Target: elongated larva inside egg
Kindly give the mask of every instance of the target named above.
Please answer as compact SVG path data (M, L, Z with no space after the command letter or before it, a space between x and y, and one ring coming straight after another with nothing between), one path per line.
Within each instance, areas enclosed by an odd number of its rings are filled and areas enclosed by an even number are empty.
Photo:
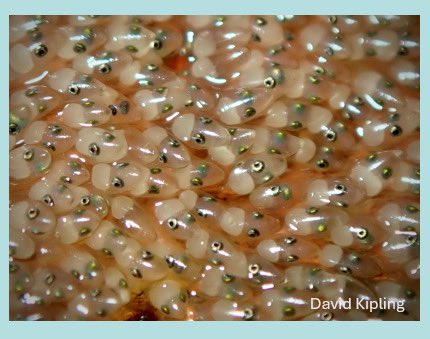
M192 321L385 320L420 320L420 20L418 16L382 15L353 16L235 15L176 16L172 15L84 15L68 16L9 16L9 320L188 320ZM334 306L350 301L351 309Z

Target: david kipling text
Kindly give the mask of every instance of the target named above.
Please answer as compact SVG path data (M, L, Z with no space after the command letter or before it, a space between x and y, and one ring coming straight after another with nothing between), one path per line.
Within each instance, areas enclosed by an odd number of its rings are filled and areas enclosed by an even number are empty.
M404 300L396 300L385 298L379 298L375 300L360 298L339 299L335 301L323 300L316 298L311 298L311 309L316 310L320 309L327 310L352 310L352 309L368 311L370 312L384 310L394 310L402 314L405 310L404 306L405 302Z

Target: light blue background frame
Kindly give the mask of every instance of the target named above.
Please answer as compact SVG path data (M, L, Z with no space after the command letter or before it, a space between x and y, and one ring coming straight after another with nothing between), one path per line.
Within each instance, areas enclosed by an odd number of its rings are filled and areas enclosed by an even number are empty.
M218 0L208 3L203 0L159 0L155 1L141 0L58 0L20 1L0 0L0 43L3 53L0 64L2 77L0 81L1 105L2 113L0 117L4 132L0 133L1 161L5 165L0 167L0 216L4 221L1 226L3 230L0 243L2 256L0 263L2 273L1 278L0 299L2 303L0 310L0 335L4 338L16 339L21 338L87 338L91 336L98 338L115 338L128 336L132 338L173 338L178 337L194 338L201 337L205 339L222 337L229 338L284 338L301 337L328 338L347 337L348 339L369 337L410 338L414 336L419 339L430 334L430 318L429 314L430 288L428 273L430 253L428 242L430 234L426 228L430 226L429 201L430 184L427 176L422 176L421 191L421 240L422 244L421 257L421 285L429 288L421 288L421 322L311 322L249 322L243 323L209 322L194 323L180 322L38 322L8 322L8 272L6 256L8 245L7 227L8 205L8 135L6 131L7 124L8 100L8 15L17 14L188 14L360 14L421 14L421 60L427 61L421 68L421 93L426 93L421 102L421 125L423 150L430 144L430 132L425 129L430 127L429 83L430 61L429 44L430 1L368 0L323 0L317 1L259 0L258 2L233 0ZM421 150L421 171L429 174L430 160L430 152L425 153Z

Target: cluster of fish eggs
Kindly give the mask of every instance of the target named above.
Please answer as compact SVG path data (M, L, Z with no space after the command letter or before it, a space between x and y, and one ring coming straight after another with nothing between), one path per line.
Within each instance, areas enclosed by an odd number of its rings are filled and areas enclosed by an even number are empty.
M278 16L11 16L10 21L10 120L9 129L10 203L9 236L10 319L18 320L92 320L115 319L207 320L419 320L419 195L420 191L419 120L419 18L411 16ZM310 298L333 301L358 297L373 301L382 298L406 303L404 313L393 310L313 310Z

